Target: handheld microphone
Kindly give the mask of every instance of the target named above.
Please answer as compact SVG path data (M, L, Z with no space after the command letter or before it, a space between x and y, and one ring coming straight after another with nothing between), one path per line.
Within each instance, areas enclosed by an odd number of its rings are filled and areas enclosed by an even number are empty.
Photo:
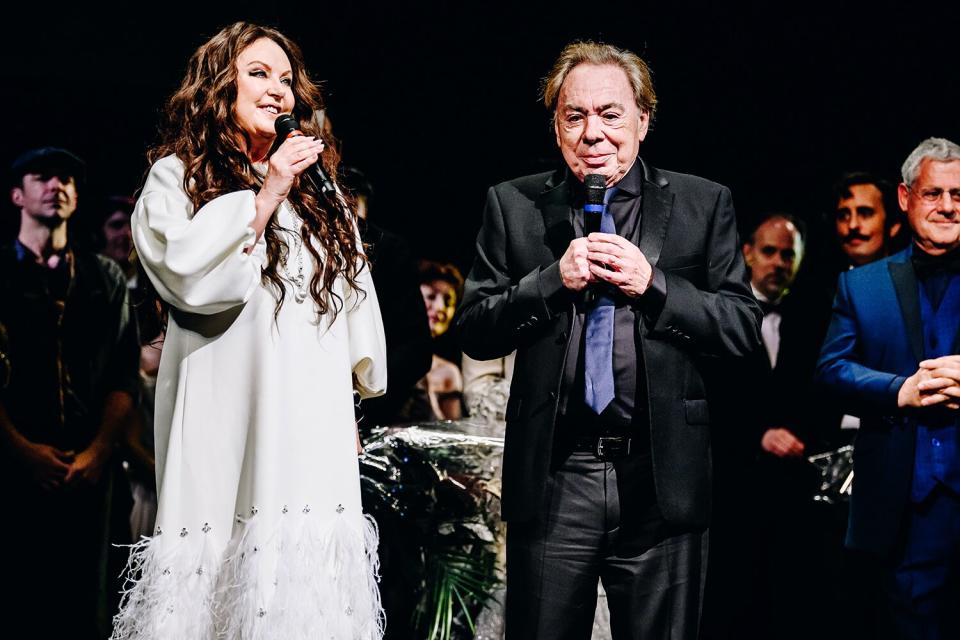
M594 232L600 232L604 198L606 190L606 178L599 174L588 174L584 176L585 200L583 211L583 219L584 237ZM595 304L601 295L602 286L594 285L586 289L584 300L589 305Z
M306 173L310 176L319 190L329 198L336 198L336 191L332 181L326 173L319 159L317 162L307 169ZM282 114L275 119L275 131L279 139L285 139L305 135L299 130L300 125L296 119L292 114Z
M588 236L591 233L600 231L603 208L604 198L606 190L606 180L605 176L598 174L587 174L584 178L584 184L586 195L584 207L584 236Z

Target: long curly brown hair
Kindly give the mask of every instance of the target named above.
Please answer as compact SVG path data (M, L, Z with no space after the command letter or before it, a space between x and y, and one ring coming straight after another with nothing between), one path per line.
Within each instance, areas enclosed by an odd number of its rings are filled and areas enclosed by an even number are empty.
M325 146L320 161L333 180L339 160L336 141L314 124L314 112L324 106L319 87L308 76L300 47L275 29L238 21L225 28L200 47L191 57L182 84L169 100L164 111L160 142L147 153L150 164L173 153L184 163L185 173L183 187L196 210L222 194L243 190L260 190L263 180L244 151L252 142L240 125L235 112L238 71L236 60L245 48L262 38L269 38L284 51L290 62L293 75L292 90L295 102L292 114L300 123L303 134L323 139ZM334 287L337 276L343 276L351 290L364 295L356 280L367 260L356 234L354 207L348 199L339 195L331 203L309 179L297 179L286 198L302 220L302 240L313 257L315 269L308 288L321 316L331 311L335 317L344 304ZM272 218L263 232L267 247L268 265L262 270L264 282L272 284L276 292L278 312L285 299L285 284L278 270L278 263L286 259L290 249L280 238L278 222Z

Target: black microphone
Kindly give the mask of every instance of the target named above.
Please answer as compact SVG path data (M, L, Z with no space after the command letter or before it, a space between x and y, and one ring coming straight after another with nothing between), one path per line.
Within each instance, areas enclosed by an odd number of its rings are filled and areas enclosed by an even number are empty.
M584 184L586 197L584 207L584 236L600 231L603 208L604 198L606 190L606 177L599 174L587 174L584 178Z
M320 161L319 160L306 170L317 187L321 192L329 198L336 198L336 191L332 181L326 173ZM300 130L300 126L295 117L290 114L282 114L275 119L275 131L279 139L287 139L293 137L305 135Z

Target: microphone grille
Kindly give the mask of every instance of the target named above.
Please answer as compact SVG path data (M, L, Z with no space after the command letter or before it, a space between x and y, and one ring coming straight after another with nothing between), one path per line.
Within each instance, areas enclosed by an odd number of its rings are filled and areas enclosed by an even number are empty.
M296 118L290 114L282 114L276 118L274 125L277 136L281 138L286 138L290 133L299 130L300 126Z
M586 192L586 204L591 204L602 205L606 189L606 177L600 174L587 174L584 178L584 184Z

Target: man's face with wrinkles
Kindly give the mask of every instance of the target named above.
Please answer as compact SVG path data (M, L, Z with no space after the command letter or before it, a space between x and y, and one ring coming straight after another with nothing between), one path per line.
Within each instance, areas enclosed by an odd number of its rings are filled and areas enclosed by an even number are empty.
M640 143L648 131L649 115L638 107L626 73L617 65L597 65L585 63L577 66L569 72L560 89L554 123L557 142L563 156L571 171L582 181L587 174L599 174L605 176L608 187L614 185L629 171L637 157Z

